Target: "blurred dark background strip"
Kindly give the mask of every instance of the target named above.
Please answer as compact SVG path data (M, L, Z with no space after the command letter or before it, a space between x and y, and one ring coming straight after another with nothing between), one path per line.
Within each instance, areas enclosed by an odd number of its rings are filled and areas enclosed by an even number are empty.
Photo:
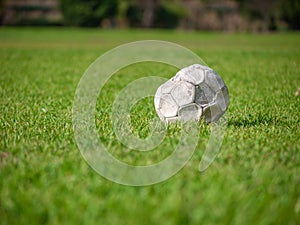
M70 26L91 27L114 28L157 28L193 30L232 31L261 32L291 30L300 30L300 0L266 0L262 1L258 0L87 0L0 0L0 25L5 26Z

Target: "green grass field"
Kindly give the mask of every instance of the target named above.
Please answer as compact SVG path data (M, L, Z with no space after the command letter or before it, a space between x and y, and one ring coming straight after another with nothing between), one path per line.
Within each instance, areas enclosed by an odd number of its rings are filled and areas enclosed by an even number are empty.
M300 84L300 33L290 33L256 35L252 34L234 34L163 31L64 29L0 28L0 102L0 225L23 224L171 224L250 224L284 224L295 225L300 224L300 96L294 95ZM198 147L189 163L178 173L167 181L148 187L133 187L116 184L100 176L84 161L75 142L72 126L72 105L77 84L88 66L101 54L123 43L144 39L155 39L175 42L191 49L222 76L229 89L231 100L227 113L228 125L221 151L212 165L203 173L198 173L198 167L209 133L209 125L201 124L201 136ZM163 148L145 154L133 152L120 145L113 134L109 118L111 103L121 89L129 82L139 77L152 75L171 77L177 70L164 64L142 63L125 68L117 73L105 86L107 91L98 99L97 106L96 124L102 141L111 147L111 153L125 162L144 165L159 161L170 153L176 144L177 130L171 130ZM148 119L155 116L151 97L139 102L132 112L134 132L143 137L149 134Z

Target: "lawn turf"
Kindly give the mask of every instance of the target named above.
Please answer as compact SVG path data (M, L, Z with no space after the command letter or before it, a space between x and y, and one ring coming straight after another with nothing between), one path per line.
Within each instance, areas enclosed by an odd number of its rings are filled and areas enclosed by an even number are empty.
M236 34L171 31L109 30L47 28L0 28L0 224L149 224L291 224L300 224L300 96L294 95L300 84L300 33L264 34ZM227 115L228 126L220 153L209 169L200 174L197 169L209 133L207 124L201 125L199 146L190 162L177 174L165 182L145 187L130 187L117 184L105 179L92 170L81 156L74 139L72 124L72 107L75 90L80 79L86 69L95 59L106 51L123 43L145 39L155 39L175 42L191 49L222 76L228 87L231 99ZM150 164L158 161L170 154L176 143L176 129L161 149L147 155L127 150L115 140L109 117L111 103L120 89L129 82L139 77L153 75L171 77L177 71L169 66L152 63L143 63L128 67L118 72L106 86L107 91L98 99L96 121L100 139L111 148L111 153L125 162L136 164ZM132 111L136 135L145 136L149 134L148 119L155 116L151 97L138 103Z

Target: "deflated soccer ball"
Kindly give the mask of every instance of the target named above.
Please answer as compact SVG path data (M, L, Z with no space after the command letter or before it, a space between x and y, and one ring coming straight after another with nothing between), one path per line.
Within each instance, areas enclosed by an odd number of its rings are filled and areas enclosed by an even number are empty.
M158 88L154 100L155 108L157 113L161 120L168 122L179 120L183 122L191 120L199 121L202 116L207 122L212 122L216 121L224 114L228 107L229 103L229 95L227 87L221 77L212 69L206 66L195 64L190 66L189 66L182 69L173 77Z

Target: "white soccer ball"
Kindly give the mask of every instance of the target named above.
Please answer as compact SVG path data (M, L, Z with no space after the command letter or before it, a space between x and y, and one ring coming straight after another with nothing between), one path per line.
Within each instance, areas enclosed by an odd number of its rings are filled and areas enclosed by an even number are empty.
M190 66L189 66L182 69L173 77L158 88L154 100L155 108L160 119L166 122L170 122L179 120L183 122L191 120L199 121L202 116L207 122L212 122L216 121L224 114L228 107L229 103L229 95L227 87L221 77L212 69L206 66L195 64Z

